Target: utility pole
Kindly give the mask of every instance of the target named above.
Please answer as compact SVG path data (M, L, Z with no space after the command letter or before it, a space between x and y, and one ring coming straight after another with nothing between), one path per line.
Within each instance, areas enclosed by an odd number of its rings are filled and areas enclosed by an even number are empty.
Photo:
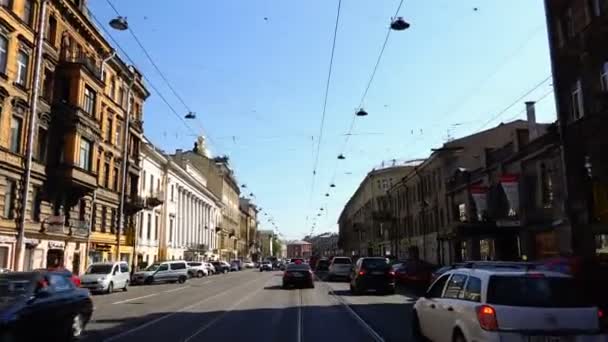
M22 192L22 203L18 226L18 232L15 257L15 270L22 271L24 266L25 248L25 223L26 213L29 197L29 189L31 181L31 171L33 151L33 144L37 129L37 112L40 84L40 74L42 59L43 42L46 28L46 9L48 4L48 0L41 0L41 8L38 20L38 32L37 36L34 66L34 78L32 90L30 98L30 108L28 124L28 137L26 149L24 177Z

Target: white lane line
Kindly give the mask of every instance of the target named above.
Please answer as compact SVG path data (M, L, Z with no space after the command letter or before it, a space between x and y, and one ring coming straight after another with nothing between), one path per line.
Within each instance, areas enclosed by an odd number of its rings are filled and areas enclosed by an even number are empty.
M302 338L303 327L302 310L302 303L303 305L302 296L302 290L298 289L299 295L299 302L297 313L297 342L301 342Z
M229 313L235 309L241 304L255 295L256 295L266 286L262 286L255 291L250 293L233 304L233 305L226 309L220 314L196 331L191 335L182 342L187 342L206 330L212 326L224 317Z
M116 335L110 337L103 340L103 342L107 342L114 341L121 338L133 333L139 331L175 315L200 305L206 302L221 296L222 295L233 289L243 287L255 281L259 281L259 279L254 279L238 286L232 287L225 290L195 303L182 308L174 312L166 314L146 323L133 328L122 332Z
M185 286L183 287L177 288L169 290L163 291L166 293L170 293L182 290L191 287L189 286Z
M367 331L376 342L385 342L385 340L362 318L354 311L348 303L335 293L333 288L324 282L322 282L325 287L329 289L329 291L339 303L343 304L343 305L355 320ZM321 280L318 277L316 278Z
M112 303L113 304L120 304L125 303L136 300L141 299L147 298L155 296L156 296L160 293L154 293L152 294L151 294L143 296L133 298L120 301Z

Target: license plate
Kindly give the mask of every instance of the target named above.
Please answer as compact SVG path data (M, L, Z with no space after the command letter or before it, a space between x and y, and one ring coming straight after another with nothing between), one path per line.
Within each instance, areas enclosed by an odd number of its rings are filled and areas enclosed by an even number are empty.
M381 271L373 271L375 272L371 272L371 274L376 275L382 275L385 273Z
M551 336L532 336L528 338L528 342L568 342L571 340L565 337Z
M295 277L299 277L297 278L302 277L303 277L303 274L299 273L294 273L293 276Z

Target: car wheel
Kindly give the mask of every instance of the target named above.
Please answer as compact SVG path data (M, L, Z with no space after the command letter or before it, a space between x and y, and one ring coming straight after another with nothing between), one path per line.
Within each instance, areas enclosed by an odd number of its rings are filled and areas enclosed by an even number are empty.
M187 278L184 276L180 276L178 279L178 283L182 284L186 282Z
M113 286L113 282L111 282L108 284L107 293L107 294L111 294L114 290Z
M412 334L415 340L422 341L426 341L426 339L422 333L418 316L417 311L414 310L412 313Z
M202 278L204 275L205 274L201 271L198 271L197 276L198 278Z
M128 291L129 281L127 281L126 280L125 285L123 289L124 292L127 292Z
M466 340L464 336L463 336L461 331L456 329L453 335L452 341L455 342L466 342Z
M84 330L85 324L85 319L83 315L79 313L75 315L74 315L70 323L70 324L67 336L68 337L68 341L73 341L77 340L81 337Z
M260 269L260 272L263 272L263 269Z

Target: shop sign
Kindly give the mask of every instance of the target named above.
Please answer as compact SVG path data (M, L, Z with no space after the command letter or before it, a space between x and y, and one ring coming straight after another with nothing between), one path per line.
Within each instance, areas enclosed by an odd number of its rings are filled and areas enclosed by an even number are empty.
M48 245L49 249L64 249L65 244L64 242L50 241L49 240Z
M510 207L508 217L517 217L519 212L520 207L519 192L519 175L505 174L500 177L500 182L507 198Z
M111 251L112 246L108 244L104 244L92 243L91 246L91 250L92 250L100 252L106 251L105 252Z

